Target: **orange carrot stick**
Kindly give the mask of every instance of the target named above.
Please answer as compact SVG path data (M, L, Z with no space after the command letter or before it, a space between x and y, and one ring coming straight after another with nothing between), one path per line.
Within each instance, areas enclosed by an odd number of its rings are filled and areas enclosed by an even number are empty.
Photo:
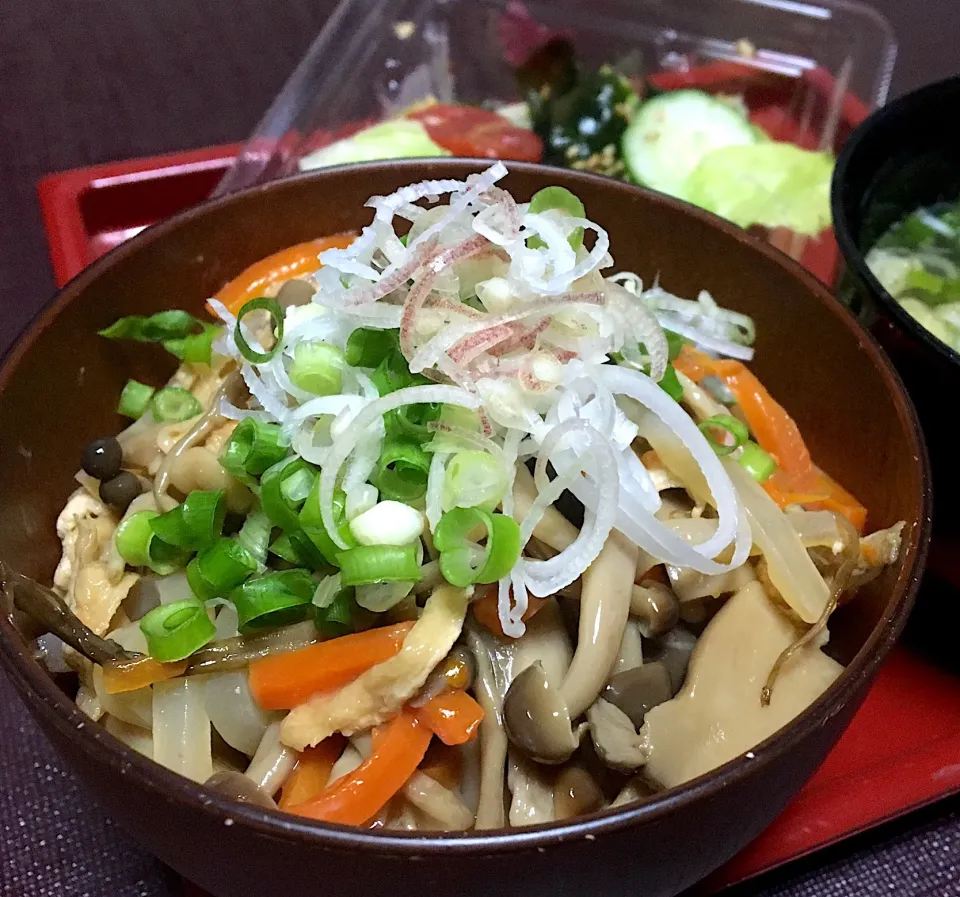
M396 625L369 630L318 643L298 650L254 661L250 664L249 681L252 694L259 705L266 709L291 709L318 692L334 690L351 681L371 667L394 656L400 651L404 638L413 626L413 622L405 622Z
M498 590L496 584L492 588L488 588L482 596L470 604L476 619L491 632L502 637L506 637L499 618L498 607ZM528 607L521 619L526 622L538 612L546 602L546 598L540 598L530 595L528 599Z
M342 735L336 734L327 738L314 747L309 747L299 754L296 766L283 785L279 805L282 810L316 797L327 786L333 766L343 751L346 742Z
M287 811L318 820L349 825L361 825L376 815L399 790L415 771L425 755L432 736L430 730L420 724L413 713L406 709L377 732L373 744L373 753L356 769L322 791L316 798L287 807Z
M458 745L466 743L474 738L484 717L484 711L475 699L462 688L441 693L413 711L418 721L432 732L446 745Z
M808 489L813 486L814 476L813 464L808 450L796 424L783 407L778 404L758 379L740 362L723 360L714 363L714 370L735 396L753 434L760 446L772 455L777 462L779 468L792 477L795 486Z
M730 360L715 360L690 346L684 346L675 364L678 370L698 382L710 374L720 377L735 396L753 435L759 444L774 457L779 468L762 486L780 507L797 504L816 509L832 510L844 516L862 533L868 511L856 498L814 464L797 425L760 382L742 363Z
M356 237L352 234L342 234L317 239L295 245L279 251L251 265L223 287L214 298L222 302L231 313L236 314L248 300L264 295L266 289L293 278L317 271L321 266L317 258L319 253L332 248L347 248Z
M166 663L162 663L150 657L143 658L120 664L108 664L103 667L103 683L106 694L117 694L141 688L182 675L187 668L188 660Z

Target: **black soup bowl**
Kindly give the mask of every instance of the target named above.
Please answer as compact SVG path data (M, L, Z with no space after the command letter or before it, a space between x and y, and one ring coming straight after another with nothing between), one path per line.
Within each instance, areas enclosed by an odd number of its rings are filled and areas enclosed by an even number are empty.
M960 198L960 132L949 123L960 107L960 76L923 87L875 111L849 138L839 156L833 178L831 202L836 238L845 262L836 293L880 343L900 372L917 409L930 453L935 494L934 548L931 552L931 569L952 583L960 586L960 518L949 512L960 495L960 465L956 464L954 419L943 400L960 392L960 354L931 334L900 306L869 270L865 255L891 226L919 208Z

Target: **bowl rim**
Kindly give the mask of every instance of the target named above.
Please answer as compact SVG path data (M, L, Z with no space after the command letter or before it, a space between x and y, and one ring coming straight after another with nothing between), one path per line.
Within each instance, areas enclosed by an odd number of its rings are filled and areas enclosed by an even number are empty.
M852 227L853 205L859 205L860 195L854 196L849 187L848 171L858 163L858 157L870 143L876 139L876 133L913 107L922 107L938 98L941 93L960 94L960 74L925 85L890 102L871 113L854 131L844 144L837 158L831 183L831 213L835 238L846 264L854 270L858 279L865 284L882 307L896 322L899 327L949 363L960 365L960 351L954 349L935 336L906 311L878 280L866 263L866 253L861 248Z
M850 330L874 364L903 421L920 475L919 517L910 528L905 564L893 588L901 594L891 603L853 659L824 694L789 723L748 752L707 773L636 806L608 809L567 821L478 832L416 832L372 831L312 820L235 802L147 759L92 722L43 671L5 614L0 614L0 659L33 713L44 717L78 750L109 766L131 783L158 793L162 797L215 817L225 826L240 824L265 836L291 838L316 849L351 851L361 849L376 854L410 858L500 855L548 848L568 841L593 840L636 825L653 823L746 778L783 757L827 719L843 711L853 693L871 680L902 630L916 597L930 541L932 494L927 451L915 409L899 376L874 340L820 282L785 254L715 215L658 192L583 172L563 171L532 163L510 162L507 168L572 183L604 184L606 189L641 193L659 205L695 218L745 245L788 271L834 315L838 325ZM491 159L394 160L346 165L274 181L201 203L145 230L110 251L68 282L27 324L0 362L0 393L5 389L24 355L47 326L96 279L118 261L159 240L185 222L264 193L297 189L301 183L327 180L360 170L404 170L409 182L425 177L459 177L490 166Z

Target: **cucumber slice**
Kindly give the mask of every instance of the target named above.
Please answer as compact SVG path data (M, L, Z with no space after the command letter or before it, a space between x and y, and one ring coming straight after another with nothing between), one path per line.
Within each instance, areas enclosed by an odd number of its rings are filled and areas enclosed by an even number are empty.
M752 145L759 141L751 123L737 110L705 93L694 90L680 90L660 95L641 105L622 139L622 155L631 176L641 184L679 198L684 198L686 180L706 154L721 147Z

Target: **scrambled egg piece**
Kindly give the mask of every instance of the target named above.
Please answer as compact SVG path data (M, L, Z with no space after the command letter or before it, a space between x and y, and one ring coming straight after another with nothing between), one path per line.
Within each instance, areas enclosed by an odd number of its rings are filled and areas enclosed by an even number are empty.
M62 543L62 556L54 576L54 586L64 594L64 600L82 622L98 635L106 633L114 616L130 589L139 578L137 574L124 571L111 562L111 544L116 525L115 519L106 505L83 489L79 489L72 495L57 520L56 529Z
M395 715L422 686L433 669L449 652L461 632L467 608L466 591L450 586L441 586L428 599L420 618L408 634L399 653L394 657L375 666L335 693L316 695L290 712L281 725L280 737L283 744L300 751L315 745L337 731L350 735L370 729Z

